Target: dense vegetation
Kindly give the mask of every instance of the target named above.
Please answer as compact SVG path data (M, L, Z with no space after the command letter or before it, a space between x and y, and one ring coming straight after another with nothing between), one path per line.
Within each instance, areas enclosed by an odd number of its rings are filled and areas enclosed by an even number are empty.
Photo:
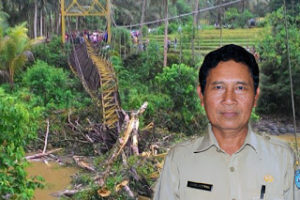
M7 93L0 87L0 144L0 198L23 199L31 199L35 188L42 185L36 180L31 178L27 179L27 174L24 169L27 166L24 160L25 153L24 149L29 142L36 137L38 125L38 119L41 115L41 107L32 107L24 102L20 101L17 97L17 95L12 95Z
M260 55L261 81L261 96L257 110L262 115L290 115L291 109L290 90L283 9L280 0L273 0L267 5L264 0L252 5L251 1L223 9L201 13L197 28L193 23L191 16L172 21L168 27L169 39L172 43L169 49L167 66L163 68L163 42L164 24L141 27L146 45L142 49L132 42L130 29L118 27L113 28L113 40L108 54L117 74L121 107L127 111L138 109L145 100L149 103L145 113L140 117L140 146L143 151L149 150L152 142L159 146L159 153L163 153L175 142L187 136L203 134L207 123L203 108L200 105L195 89L197 84L197 70L206 53L224 44L233 43L245 46L255 46ZM2 1L0 5L0 142L0 199L31 199L35 188L42 187L41 178L27 177L25 170L28 162L24 159L26 151L41 149L42 144L37 138L44 138L46 120L51 122L49 141L53 147L64 147L66 152L71 151L82 155L95 156L93 162L97 171L103 171L102 165L109 156L101 151L106 144L102 143L92 145L84 143L76 144L90 130L91 126L102 121L99 109L84 90L79 80L70 70L67 58L70 52L70 44L62 44L56 27L57 1ZM149 197L158 174L163 158L138 157L129 152L126 167L119 158L114 164L106 185L108 190L112 192L110 199L131 199L127 194L115 191L115 185L126 179L130 179L130 186L134 192ZM293 4L293 1L288 1L288 25L289 45L295 92L294 96L298 116L300 112L300 28L300 7ZM113 8L113 15L117 24L121 25L139 23L141 1L115 0ZM27 35L34 36L32 20L34 16L30 10L37 4L46 13L44 21L51 21L43 26L46 30L40 29L40 36L48 29L51 36L47 42L39 44ZM90 174L82 173L73 179L73 184L81 184L92 189L76 194L73 199L99 199L98 188ZM176 0L169 3L169 15L174 16L192 11L194 1ZM102 20L90 17L70 20L71 26L93 29L93 23L104 27ZM153 1L148 6L146 21L164 17L161 1ZM258 20L255 28L249 28L249 18L264 17ZM207 6L221 1L200 1L200 6ZM193 38L196 38L195 59L192 53L191 46ZM72 122L80 123L80 131L69 126ZM142 131L152 121L155 127L150 131ZM260 117L253 111L252 118L256 120ZM28 23L23 23L24 16L28 17ZM173 46L176 38L178 46ZM266 9L270 12L265 17ZM221 21L223 25L218 25Z
M262 61L261 66L262 76L262 85L261 83L262 94L259 102L258 111L267 114L290 114L292 111L290 92L289 65L288 60L286 34L284 27L284 12L282 7L270 14L267 18L269 24L272 28L271 34L266 35L262 41L258 45ZM300 50L300 37L299 33L300 29L300 18L299 11L300 7L299 6L294 10L289 10L287 17L288 34L289 38L288 44L290 53L290 59L291 63L294 92L294 96L296 112L299 116L300 110ZM298 15L293 15L294 13L298 13Z

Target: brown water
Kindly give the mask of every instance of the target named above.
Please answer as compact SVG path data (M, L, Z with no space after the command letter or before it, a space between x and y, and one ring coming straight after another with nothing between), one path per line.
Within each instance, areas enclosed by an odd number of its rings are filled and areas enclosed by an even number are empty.
M66 187L70 184L71 178L71 176L75 174L78 170L76 168L68 167L64 167L54 162L49 162L47 166L44 162L31 162L29 167L25 170L28 172L29 176L38 176L36 175L42 176L45 180L45 188L43 189L37 189L35 192L35 200L56 200L58 199L50 195L53 193L63 190L68 188Z
M285 135L281 135L277 136L278 138L283 140L291 144L294 144L295 142L295 136L292 134L283 134ZM299 146L300 143L300 138L297 134L297 142Z

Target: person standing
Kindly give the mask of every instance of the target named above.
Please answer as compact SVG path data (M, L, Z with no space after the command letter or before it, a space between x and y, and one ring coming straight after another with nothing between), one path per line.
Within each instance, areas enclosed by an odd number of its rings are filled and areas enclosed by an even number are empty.
M254 56L242 47L231 44L209 53L205 58L199 72L199 84L197 91L202 105L205 109L209 122L207 134L194 140L185 142L177 145L168 152L163 169L155 189L154 200L258 200L262 199L271 200L300 200L300 190L295 185L295 157L292 149L285 143L266 135L262 136L254 133L249 122L252 108L256 106L260 91L259 87L259 69Z

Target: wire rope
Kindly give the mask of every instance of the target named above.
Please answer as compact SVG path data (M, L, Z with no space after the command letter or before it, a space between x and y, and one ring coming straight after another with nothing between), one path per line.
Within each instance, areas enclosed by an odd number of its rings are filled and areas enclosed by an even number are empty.
M173 20L179 18L180 18L191 15L202 12L204 12L227 6L235 4L240 2L243 0L237 0L229 2L228 2L206 8L197 10L198 11L193 11L188 13L182 14L176 16L170 17L167 18L169 22L169 20ZM163 22L167 19L165 17L164 19L160 19L152 21L137 24L131 25L118 26L121 27L127 28L130 27L135 27L143 25L155 24L158 23Z
M289 41L288 28L287 21L287 17L286 0L283 0L284 6L284 19L285 35L286 39L285 44L287 52L288 62L289 73L290 85L290 89L292 106L293 122L294 130L294 134L296 147L296 152L297 158L296 156L297 162L297 166L299 163L299 157L298 146L296 128L296 119L295 108L294 97L293 82L292 73L290 56Z

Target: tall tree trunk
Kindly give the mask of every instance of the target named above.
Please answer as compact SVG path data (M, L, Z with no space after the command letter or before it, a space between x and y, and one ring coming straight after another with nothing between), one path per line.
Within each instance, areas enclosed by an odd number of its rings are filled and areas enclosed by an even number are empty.
M61 29L61 25L62 21L61 23L62 18L61 13L61 0L59 0L57 7L56 5L57 9L58 10L56 10L58 18L57 18L55 22L56 24L56 33L58 36L61 32L59 31L61 31L60 27Z
M192 60L194 64L195 62L195 40L196 30L198 30L197 24L199 23L197 23L198 19L198 11L197 13L199 5L199 0L195 0L194 5L194 10L195 14L194 12L193 23L193 27L192 42Z
M58 32L57 27L59 22L60 14L60 4L57 4L57 1L55 1L56 3L54 4L55 8L55 10L53 12L54 17L53 22L53 33L57 34L58 36Z
M245 0L242 0L241 3L242 4L241 9L242 14L243 13L245 9Z
M34 37L33 33L34 27L34 22L33 24L34 20L34 12L32 16L32 13L28 12L27 12L28 26L29 27L31 27L27 30L29 30L28 34L29 32L29 37L32 38Z
M40 13L40 36L43 36L43 11L41 8Z
M143 35L142 30L145 16L145 12L147 1L148 0L143 0L142 9L141 19L140 23L140 25L141 23L139 32L140 34L140 40L139 38L140 45L142 44L143 40Z
M79 18L80 17L76 17L76 21L75 28L76 26L75 30L78 30Z
M60 12L58 12L59 14L59 16L57 20L58 20L56 24L57 25L56 28L56 34L58 35L60 32L61 21L61 17L62 17Z
M45 36L49 37L49 34L50 36L53 31L53 22L52 17L52 13L49 9L49 17L48 15L49 19L49 25L47 29L47 35Z
M34 3L34 8L35 6L34 13L34 38L38 37L37 36L37 21L38 9L38 5L37 0L35 0Z
M168 0L164 0L165 7L164 12L165 10L165 23L164 38L164 57L163 66L166 67L167 65L167 59L168 43Z

